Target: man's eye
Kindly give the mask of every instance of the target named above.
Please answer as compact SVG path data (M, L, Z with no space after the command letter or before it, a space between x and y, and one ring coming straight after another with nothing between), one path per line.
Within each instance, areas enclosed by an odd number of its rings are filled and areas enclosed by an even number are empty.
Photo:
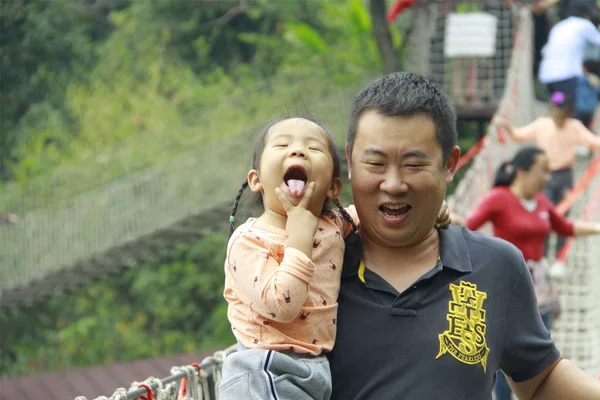
M368 165L380 167L383 166L383 163L371 162L366 162Z

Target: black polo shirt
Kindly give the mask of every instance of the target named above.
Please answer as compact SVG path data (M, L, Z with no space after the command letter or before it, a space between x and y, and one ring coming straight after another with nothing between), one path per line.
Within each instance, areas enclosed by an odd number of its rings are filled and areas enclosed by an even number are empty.
M347 242L339 299L336 343L328 357L331 365L334 400L375 399L490 400L497 370L502 369L517 382L535 377L559 358L559 352L544 325L539 314L531 276L520 251L508 242L452 225L446 230L440 230L440 259L436 266L400 294L380 276L367 268L360 268L360 246L357 234L350 236Z

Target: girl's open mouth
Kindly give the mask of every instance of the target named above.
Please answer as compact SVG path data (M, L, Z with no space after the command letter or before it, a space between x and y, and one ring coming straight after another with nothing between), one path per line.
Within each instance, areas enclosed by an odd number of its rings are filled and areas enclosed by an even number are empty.
M304 193L306 186L307 180L307 176L306 172L303 167L299 166L291 166L286 172L284 176L284 181L290 190L292 196L297 197L301 197Z

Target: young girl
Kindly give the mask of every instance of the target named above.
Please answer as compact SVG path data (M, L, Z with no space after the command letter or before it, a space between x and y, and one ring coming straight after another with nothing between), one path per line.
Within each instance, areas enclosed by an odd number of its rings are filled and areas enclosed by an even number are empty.
M240 350L225 358L219 391L221 400L238 399L329 399L331 392L331 378L329 366L325 353L332 349L336 333L337 299L339 290L344 249L344 237L357 227L357 218L353 208L345 210L337 199L341 191L340 159L331 134L316 122L303 118L289 118L271 124L261 134L255 148L252 168L237 196L230 220L233 229L233 221L242 193L247 188L261 196L264 212L259 218L251 218L235 230L229 241L225 266L225 299L229 302L228 316ZM446 214L438 217L438 224L448 225L447 207L444 202L443 210ZM335 204L335 211L329 206Z

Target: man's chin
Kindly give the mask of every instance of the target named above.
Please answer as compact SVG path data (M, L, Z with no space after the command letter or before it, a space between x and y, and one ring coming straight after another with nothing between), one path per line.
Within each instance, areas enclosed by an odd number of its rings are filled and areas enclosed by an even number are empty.
M398 248L414 246L424 241L431 236L431 234L436 231L432 226L432 230L424 231L408 226L400 228L386 227L379 236L382 245L391 248Z

